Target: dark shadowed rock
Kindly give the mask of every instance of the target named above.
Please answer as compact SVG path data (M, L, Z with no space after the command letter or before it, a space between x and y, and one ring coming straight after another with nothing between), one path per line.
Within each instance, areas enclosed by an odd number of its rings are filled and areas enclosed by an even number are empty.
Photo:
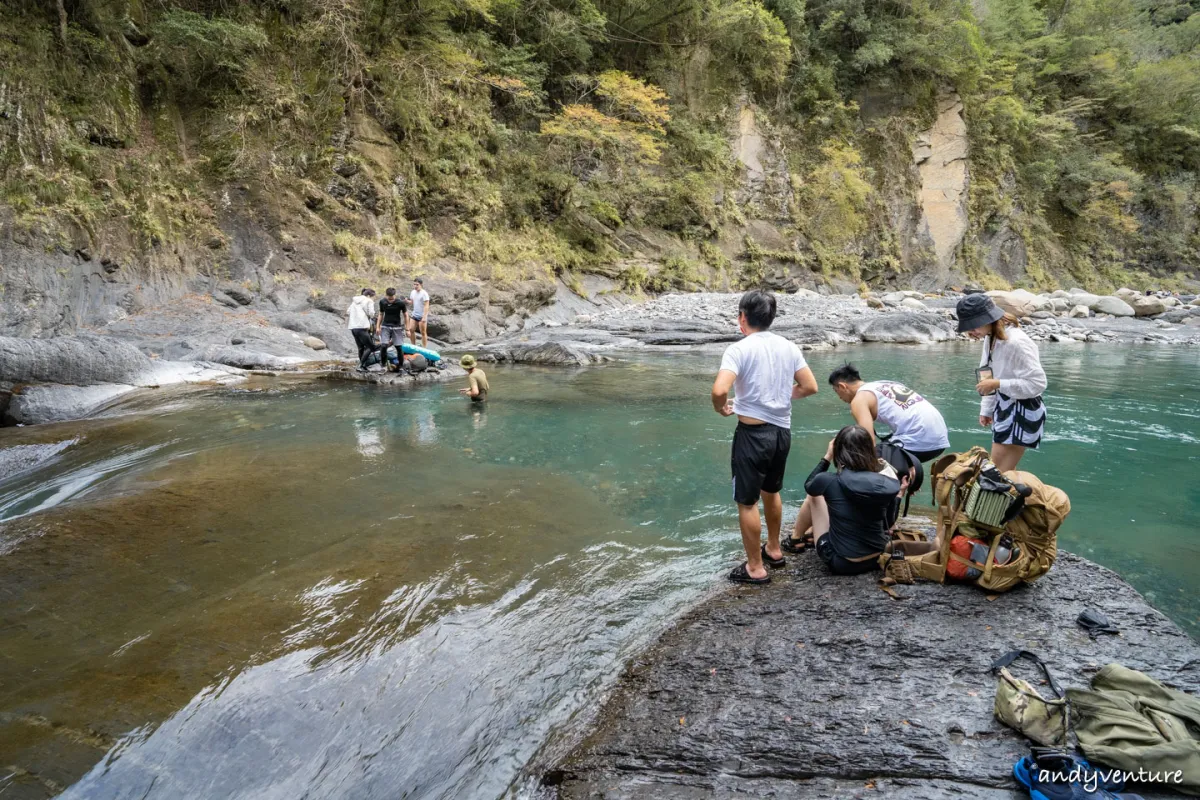
M219 290L240 305L247 306L253 302L254 298L254 294L247 289L239 285L231 283L220 284Z
M78 385L109 383L135 383L140 375L150 369L151 361L134 346L109 337L85 335L47 339L24 339L0 337L0 381L16 383L52 383Z
M995 679L987 672L992 659L1013 648L1038 652L1064 686L1085 687L1096 670L1115 660L1187 692L1200 691L1200 647L1113 572L1061 551L1057 565L1042 581L993 598L973 587L929 584L896 587L898 602L878 589L875 575L831 578L812 553L792 558L767 587L729 588L685 616L627 669L589 736L547 778L562 798L834 797L1019 798L1010 768L1029 743L993 719ZM1100 608L1123 633L1091 640L1073 620L1086 607ZM1017 672L1038 683L1041 677L1021 664Z
M854 331L863 341L912 344L922 344L944 341L954 338L955 333L950 323L942 317L930 314L908 313L892 313L866 319L854 325Z

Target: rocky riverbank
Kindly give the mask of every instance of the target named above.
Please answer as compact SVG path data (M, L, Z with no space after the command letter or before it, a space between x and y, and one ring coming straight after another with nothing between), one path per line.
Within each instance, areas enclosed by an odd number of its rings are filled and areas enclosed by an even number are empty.
M583 364L605 351L625 348L717 345L738 340L737 317L738 293L668 294L642 303L614 305L600 300L590 307L576 300L565 313L544 313L531 317L522 329L474 346L486 359L553 363L547 351L558 349L561 364ZM928 294L910 291L881 295L822 295L806 289L777 295L779 314L772 330L800 344L806 351L862 342L929 344L957 339L953 309L961 295L956 293ZM1200 305L1174 300L1175 306L1166 311L1164 301L1154 297L1156 314L1138 316L1121 297L1100 297L1076 291L1039 296L1021 292L992 293L1002 306L1017 313L1030 336L1039 341L1062 342L1200 344Z
M718 797L853 798L865 797L1014 799L1025 796L1010 775L1013 762L1029 750L1027 741L992 718L995 679L987 672L992 659L1016 647L1039 653L1063 685L1084 687L1099 668L1116 661L1188 692L1200 692L1200 647L1115 573L1061 550L1055 568L1039 582L995 597L968 586L921 584L896 587L897 601L878 589L876 575L831 578L811 553L794 558L766 587L730 587L688 613L629 665L583 741L546 773L543 781L561 800ZM1074 620L1085 607L1100 608L1122 633L1092 640ZM1040 676L1019 666L1018 673L1037 683Z
M241 380L250 372L334 368L350 365L355 348L340 312L350 298L304 294L277 286L266 296L229 286L185 298L166 307L128 315L81 336L40 339L0 338L0 418L11 424L34 424L93 415L137 390L181 383L226 383ZM723 345L739 338L736 319L738 293L671 294L640 301L621 293L613 282L595 276L571 290L560 282L554 294L527 292L479 294L478 287L448 281L431 283L435 313L430 325L433 346L455 352L473 350L484 360L549 365L587 365L610 359L615 350L650 347L665 349ZM953 309L961 294L906 291L879 295L824 295L803 288L778 297L779 315L773 329L811 351L860 342L927 344L957 339ZM1127 290L1103 297L1074 290L1038 296L1023 291L993 293L998 303L1019 315L1034 340L1058 342L1200 344L1200 307L1195 299L1145 297ZM475 325L477 316L491 321Z

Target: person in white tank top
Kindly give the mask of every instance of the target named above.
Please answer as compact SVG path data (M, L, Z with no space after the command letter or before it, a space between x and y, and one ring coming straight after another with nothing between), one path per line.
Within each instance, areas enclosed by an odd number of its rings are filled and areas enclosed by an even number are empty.
M829 382L840 399L849 404L855 421L874 435L874 422L878 420L888 426L892 435L888 441L916 456L918 461L925 462L937 457L949 446L947 426L941 414L926 398L900 382L883 380L865 383L854 364L846 364L830 373Z

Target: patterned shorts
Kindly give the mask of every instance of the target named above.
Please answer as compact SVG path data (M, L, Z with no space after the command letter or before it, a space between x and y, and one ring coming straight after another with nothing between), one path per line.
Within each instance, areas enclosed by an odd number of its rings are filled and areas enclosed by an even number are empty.
M1036 449L1042 439L1045 420L1045 406L1041 397L1026 399L1015 399L999 393L992 426L994 443L1016 445Z

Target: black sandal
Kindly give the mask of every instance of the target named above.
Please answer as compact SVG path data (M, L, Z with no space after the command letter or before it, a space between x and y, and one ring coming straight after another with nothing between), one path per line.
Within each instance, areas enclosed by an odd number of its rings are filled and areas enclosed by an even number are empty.
M785 567L787 562L783 557L776 559L769 556L766 550L765 543L761 549L761 554L763 562L765 565L773 569L777 569Z
M742 563L727 575L729 580L738 583L753 584L758 585L770 583L771 579L769 575L759 578L755 578L749 575L747 567L747 561Z
M813 537L811 533L797 539L790 536L782 537L781 544L781 549L788 553L797 554L803 553L806 548L812 546L813 542Z

